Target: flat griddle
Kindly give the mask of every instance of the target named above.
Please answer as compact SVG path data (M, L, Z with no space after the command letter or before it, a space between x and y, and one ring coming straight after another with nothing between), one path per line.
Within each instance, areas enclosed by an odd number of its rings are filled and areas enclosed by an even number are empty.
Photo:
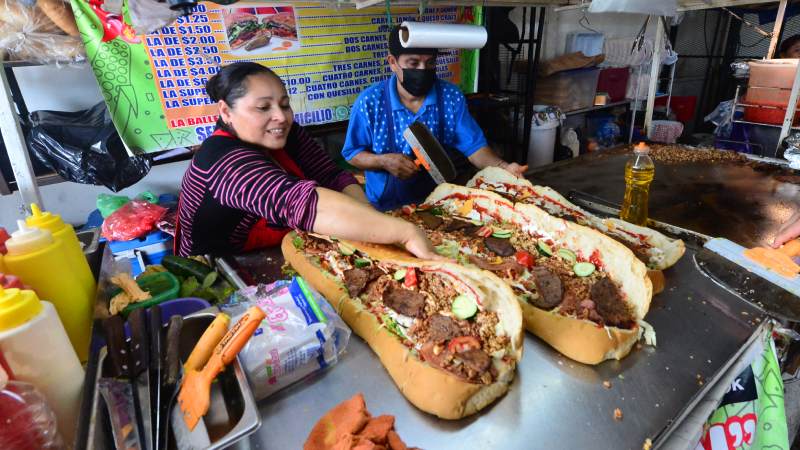
M251 448L266 449L300 448L314 423L329 409L358 392L363 392L372 414L392 414L396 416L396 428L408 444L427 449L467 449L594 448L639 449L648 437L656 443L684 417L733 362L763 333L764 313L718 285L698 271L692 257L697 248L690 244L687 253L676 266L666 271L667 284L664 292L653 299L646 320L656 328L659 346L634 349L631 355L621 361L610 361L597 366L587 366L567 359L533 336L526 332L524 355L514 382L506 396L479 414L457 421L440 420L415 408L404 399L374 354L360 338L354 336L340 362L329 370L278 393L259 404L263 425L250 439ZM242 278L268 282L264 274L277 273L282 261L274 249L266 252L225 258ZM623 412L622 422L613 419L615 407ZM606 380L612 384L611 390L602 385Z

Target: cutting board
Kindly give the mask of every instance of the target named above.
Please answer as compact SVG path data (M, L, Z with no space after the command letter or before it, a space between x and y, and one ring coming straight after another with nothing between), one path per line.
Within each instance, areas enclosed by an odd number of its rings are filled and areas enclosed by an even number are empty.
M695 254L695 260L700 270L721 285L753 304L763 309L769 314L778 318L795 322L800 322L800 275L790 278L784 277L757 264L744 256L745 248L729 240L721 238L713 238L706 242L703 248Z

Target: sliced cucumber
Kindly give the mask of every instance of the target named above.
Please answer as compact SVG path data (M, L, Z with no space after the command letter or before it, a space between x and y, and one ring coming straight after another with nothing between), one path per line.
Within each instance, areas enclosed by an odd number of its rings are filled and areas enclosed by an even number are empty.
M406 275L407 271L406 269L399 269L394 273L393 278L395 281L399 281L404 279Z
M339 250L342 255L349 256L354 254L356 249L351 246L341 242L339 242L338 245Z
M541 253L546 256L552 256L553 252L552 248L545 242L542 240L537 241L537 246L540 252Z
M497 238L506 239L510 238L512 235L512 231L510 230L494 227L492 229L492 236Z
M362 268L370 266L372 262L370 259L366 258L357 258L354 262L355 267L358 268Z
M482 221L478 220L470 220L471 223L476 226L482 226L484 225Z
M573 271L577 276L582 277L586 277L591 275L596 269L595 264L588 262L579 262L573 265Z
M467 295L461 294L454 299L452 303L451 309L455 317L461 320L469 319L477 313L478 309L476 301Z
M566 261L574 265L577 261L577 255L573 252L570 250L566 248L560 248L557 252L560 257Z

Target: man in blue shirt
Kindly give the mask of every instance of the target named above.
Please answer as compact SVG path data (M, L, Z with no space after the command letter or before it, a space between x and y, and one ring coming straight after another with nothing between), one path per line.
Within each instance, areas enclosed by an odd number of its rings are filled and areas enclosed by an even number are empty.
M387 59L393 74L388 80L376 83L362 92L353 106L342 155L350 164L365 171L367 197L376 208L385 211L407 204L421 202L435 187L435 183L427 172L418 168L413 162L411 148L401 134L415 119L425 124L450 153L458 168L458 160L466 159L479 169L490 166L499 166L521 177L527 167L514 163L506 163L489 148L482 131L469 113L464 95L454 84L436 78L436 61L437 49L401 47L398 27L394 27L389 35L389 53Z

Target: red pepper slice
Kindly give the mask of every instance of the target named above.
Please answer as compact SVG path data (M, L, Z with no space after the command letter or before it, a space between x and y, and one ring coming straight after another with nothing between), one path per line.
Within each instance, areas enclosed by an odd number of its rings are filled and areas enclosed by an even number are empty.
M516 261L521 265L529 269L535 265L535 259L532 254L524 250L516 251L515 257Z
M407 268L406 274L404 280L404 286L409 288L414 287L417 285L417 276L415 268Z
M493 232L493 231L492 227L488 226L482 226L476 233L476 235L481 236L479 237L487 238L491 236Z
M476 337L472 336L460 336L453 339L448 343L447 348L451 353L462 353L472 349L480 349L480 341Z
M402 213L406 215L411 215L416 211L416 207L413 203L409 205L404 205L401 209Z

